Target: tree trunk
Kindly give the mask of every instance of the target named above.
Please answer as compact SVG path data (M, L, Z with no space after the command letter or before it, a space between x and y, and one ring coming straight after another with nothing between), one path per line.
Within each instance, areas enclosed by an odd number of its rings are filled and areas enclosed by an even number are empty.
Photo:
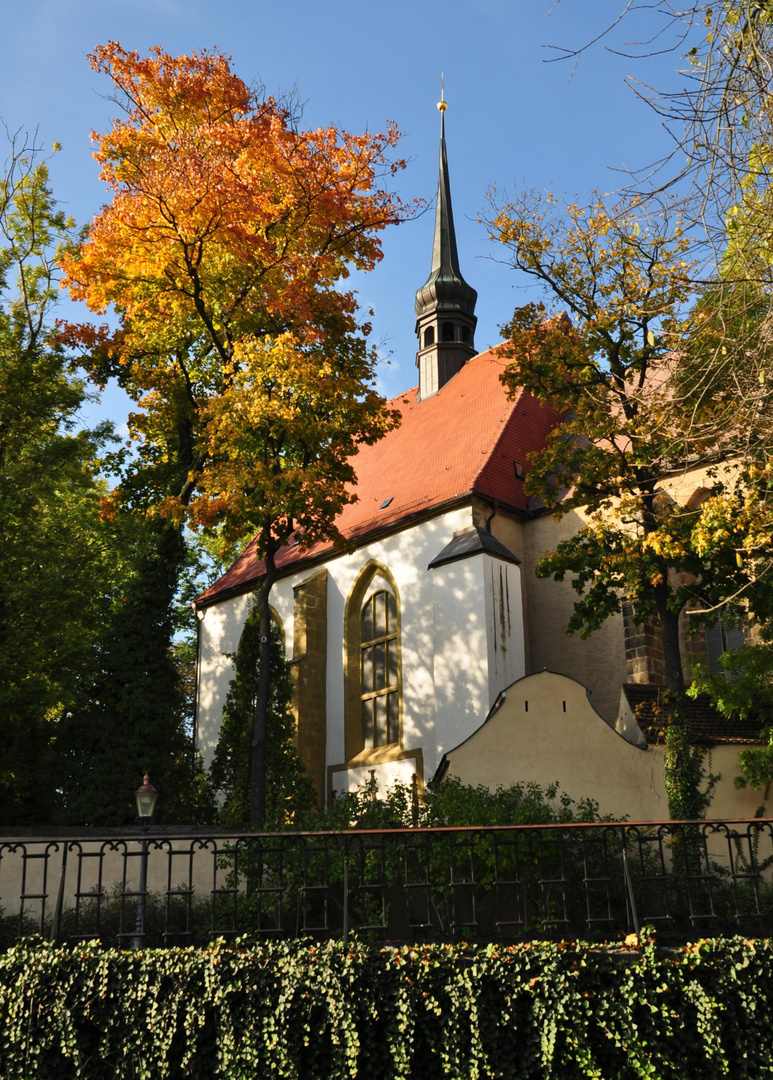
M258 594L259 629L258 680L254 717L251 764L251 827L261 829L265 826L266 806L266 761L268 709L271 684L270 643L271 623L269 600L271 589L276 578L275 554L269 535L265 550L265 571Z
M685 694L685 685L679 637L679 614L672 611L668 605L668 585L665 583L655 588L655 599L661 627L666 685L669 690L681 696Z
M703 753L691 745L691 722L688 710L679 639L679 615L669 608L667 602L669 590L666 570L663 584L655 588L655 600L661 624L666 683L669 692L662 699L668 714L664 755L665 785L668 801L669 815L672 820L692 820L704 817L710 798L711 786L708 792L701 792L701 784L704 778ZM675 854L675 865L681 865L681 873L698 871L693 857L686 850Z

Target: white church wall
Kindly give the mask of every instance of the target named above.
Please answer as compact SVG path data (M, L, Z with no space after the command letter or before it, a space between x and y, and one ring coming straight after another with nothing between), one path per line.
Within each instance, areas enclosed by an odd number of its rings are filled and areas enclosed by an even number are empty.
M344 690L345 650L343 629L346 602L361 573L373 563L386 568L398 594L401 616L401 638L403 750L422 749L427 776L432 774L438 761L435 736L435 676L433 656L436 642L432 574L427 567L457 531L471 525L471 510L469 504L361 546L352 553L334 556L325 565L328 572L327 601L328 648L327 657L327 763L344 763ZM252 595L246 594L204 608L202 621L198 716L198 743L208 765L217 742L225 699L234 668L226 653L236 653ZM271 603L284 628L287 658L293 656L293 588L319 571L319 564L279 579L272 590ZM486 664L485 602L481 579L476 586L474 603L483 631L478 647L484 662L481 668L482 690L475 698L476 712L468 713L473 727L489 709ZM474 667L478 660L470 660L470 646L465 646L461 656ZM453 737L442 737L442 748L453 745Z
M467 737L478 725L489 709L488 641L489 637L486 607L486 584L483 555L479 554L434 568L431 572L433 589L434 674L437 719L433 758L438 762L444 751Z
M397 760L333 771L331 782L333 793L337 795L362 788L373 779L377 785L377 794L382 795L398 781L410 789L417 767L417 760L411 756Z
M500 691L524 674L524 640L520 573L517 565L480 553L433 569L434 645L434 674L437 717L436 728L436 761L451 747L468 737L478 726Z
M433 600L431 575L427 569L430 562L451 539L454 533L470 524L470 508L465 506L362 546L353 553L336 557L328 563L328 623L329 643L327 667L327 760L332 764L344 762L344 682L345 650L343 636L345 603L360 575L372 563L387 568L397 590L401 617L401 640L403 749L423 749L426 769L431 773L435 767L434 735L435 711L433 670ZM344 781L337 773L337 784L343 785Z
M196 746L201 753L206 767L210 766L218 740L223 708L234 672L233 656L237 651L243 627L249 612L251 594L243 594L202 609L199 629L199 656Z

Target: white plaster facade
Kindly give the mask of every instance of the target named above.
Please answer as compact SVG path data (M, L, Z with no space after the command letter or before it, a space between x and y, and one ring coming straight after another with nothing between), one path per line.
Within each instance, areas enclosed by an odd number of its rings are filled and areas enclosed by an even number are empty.
M369 779L373 768L382 791L398 778L409 784L419 762L424 774L418 777L420 784L432 775L444 752L475 731L500 691L525 673L524 625L520 566L482 550L429 570L429 565L457 533L473 525L470 503L362 545L354 553L334 555L323 563L327 572L326 762L330 770L330 788L337 791L353 788ZM365 599L380 587L395 590L400 612L402 739L394 754L381 753L383 759L348 766L345 744L346 645L344 627L346 603L363 571L375 564L388 570L389 580L377 573L370 581ZM199 633L200 665L196 744L209 765L216 746L236 650L251 605L249 592L201 609ZM279 577L272 590L271 603L284 632L287 658L293 660L295 588L320 570L316 564Z

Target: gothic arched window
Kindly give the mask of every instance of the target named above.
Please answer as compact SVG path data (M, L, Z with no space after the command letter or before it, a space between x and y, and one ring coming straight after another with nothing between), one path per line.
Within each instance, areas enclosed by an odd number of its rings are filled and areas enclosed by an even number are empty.
M380 590L366 598L361 613L360 657L363 744L365 749L399 742L398 630L396 600L391 592Z
M400 757L402 740L401 610L399 593L389 568L370 560L356 580L346 601L344 616L344 719L345 757L346 761L377 758L384 761L384 754Z

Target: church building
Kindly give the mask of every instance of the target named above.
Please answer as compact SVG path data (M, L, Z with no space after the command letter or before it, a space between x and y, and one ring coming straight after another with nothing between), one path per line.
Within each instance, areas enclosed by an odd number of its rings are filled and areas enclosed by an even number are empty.
M566 713L578 682L583 723L600 725L603 745L633 757L627 776L640 775L647 744L620 691L623 683L659 683L657 644L650 632L621 617L611 619L587 641L565 634L575 595L568 583L537 579L533 568L541 556L583 523L574 512L557 521L523 492L530 462L558 420L554 410L522 391L508 399L499 378L508 362L494 350L478 354L474 345L476 292L462 277L455 236L444 128L445 102L441 102L440 160L431 272L415 295L418 384L389 403L401 413L401 424L373 446L362 446L355 461L358 500L343 509L336 526L355 548L346 554L327 542L304 551L290 545L276 554L277 576L270 600L294 674L298 746L322 802L375 776L382 791L395 779L423 785L455 759L466 760L475 734L503 702L509 687L546 670L564 678L550 685L559 722L580 723ZM199 622L196 743L208 765L214 752L236 652L261 569L251 543L232 567L195 601ZM505 734L487 752L501 762L510 738ZM479 774L507 783L507 767ZM548 682L531 697L544 711ZM528 714L529 692L525 691L519 709ZM646 804L639 812L665 818Z

